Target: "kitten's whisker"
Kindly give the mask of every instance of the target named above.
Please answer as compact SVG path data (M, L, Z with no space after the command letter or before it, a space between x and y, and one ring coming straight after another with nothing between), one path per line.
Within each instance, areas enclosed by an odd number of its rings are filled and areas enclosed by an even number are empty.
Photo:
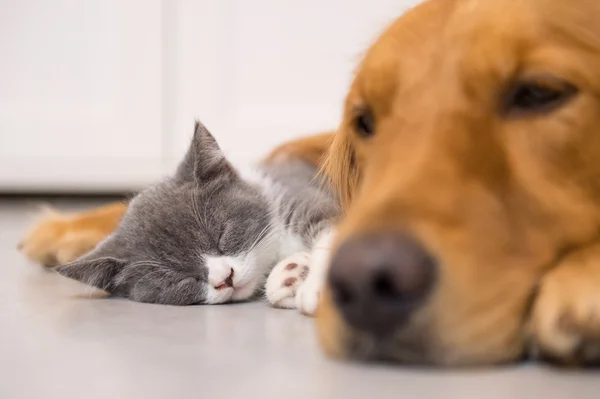
M262 240L266 234L267 237L269 234L273 234L273 232L270 232L269 229L274 226L271 225L271 223L268 223L262 230L254 241L250 247L250 250L252 250L258 242Z
M251 248L250 248L249 252L252 251L259 251L263 249L277 240L277 237L271 237L267 240L264 240L258 243Z
M275 240L279 238L278 235L280 231L277 227L271 226L266 226L269 227L273 227L273 230L269 232L263 237L259 236L254 242L252 246L250 247L250 251L251 251L257 248L262 248L260 247L271 243Z
M266 248L274 243L279 238L277 237L270 237L268 240L262 241L249 250L248 252L251 252L258 253L262 251Z
M161 269L161 268L168 269L165 265L159 262L153 261L138 261L128 265L128 269L132 269L137 268L144 266L148 266L156 268Z

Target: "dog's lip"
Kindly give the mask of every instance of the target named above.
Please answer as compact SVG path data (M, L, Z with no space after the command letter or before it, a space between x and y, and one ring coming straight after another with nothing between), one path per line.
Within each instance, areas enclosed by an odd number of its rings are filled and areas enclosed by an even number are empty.
M400 365L431 365L432 363L426 353L416 350L409 344L405 344L388 340L381 342L377 342L372 337L360 343L356 341L353 344L353 346L348 353L350 357L360 361L391 362Z
M345 345L349 358L361 361L390 362L401 365L431 365L435 363L433 359L431 350L434 343L424 338L427 334L414 329L404 329L400 328L388 334L384 335L378 335L363 331L351 329L349 334L345 337Z

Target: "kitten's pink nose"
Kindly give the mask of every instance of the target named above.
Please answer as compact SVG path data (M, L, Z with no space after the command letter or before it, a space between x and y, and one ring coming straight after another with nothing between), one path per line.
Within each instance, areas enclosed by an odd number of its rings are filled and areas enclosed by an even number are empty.
M232 268L229 268L229 271L228 276L214 284L214 287L218 290L233 287L233 283L234 271Z

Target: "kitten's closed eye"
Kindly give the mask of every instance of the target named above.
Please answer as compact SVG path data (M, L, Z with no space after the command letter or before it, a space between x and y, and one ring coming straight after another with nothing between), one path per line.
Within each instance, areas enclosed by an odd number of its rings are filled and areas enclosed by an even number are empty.
M257 229L252 226L248 227L242 223L235 224L226 224L217 239L217 243L216 247L220 255L233 256L251 249L258 237L258 234L254 231Z
M270 223L268 209L264 206L249 206L240 207L234 215L229 215L227 221L223 223L222 227L216 235L216 248L220 255L233 256L250 250L263 240L269 231Z

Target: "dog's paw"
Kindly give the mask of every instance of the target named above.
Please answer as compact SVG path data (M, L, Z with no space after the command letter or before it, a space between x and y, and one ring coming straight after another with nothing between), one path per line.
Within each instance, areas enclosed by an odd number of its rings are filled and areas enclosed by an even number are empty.
M322 232L317 239L310 258L310 271L306 280L298 290L295 300L297 309L302 313L308 316L315 316L321 297L321 293L325 285L327 273L330 261L332 244L335 232L332 228Z
M295 299L298 288L302 286L309 273L309 267L310 255L306 252L298 252L281 261L274 267L269 275L265 286L266 298L271 305L278 308L292 308L296 307Z
M64 238L68 230L69 219L65 216L58 213L47 207L42 218L23 238L18 245L19 250L27 257L32 260L46 266L54 266L59 264L58 257L58 253L61 247L60 243Z
M76 223L71 216L64 215L51 210L47 210L44 216L25 236L18 245L18 249L27 257L33 261L48 267L52 267L58 265L68 263L76 259L80 256L92 250L95 246L103 237L94 231L79 230L73 227Z
M302 313L309 316L315 316L320 299L321 293L324 283L323 279L314 275L317 273L313 273L312 279L309 272L309 276L303 284L299 288L296 294L295 303L295 307Z
M600 275L594 266L590 269L589 265L573 265L574 267L561 267L550 272L542 282L533 309L531 323L531 329L533 344L542 357L562 364L575 366L596 365L600 363Z

